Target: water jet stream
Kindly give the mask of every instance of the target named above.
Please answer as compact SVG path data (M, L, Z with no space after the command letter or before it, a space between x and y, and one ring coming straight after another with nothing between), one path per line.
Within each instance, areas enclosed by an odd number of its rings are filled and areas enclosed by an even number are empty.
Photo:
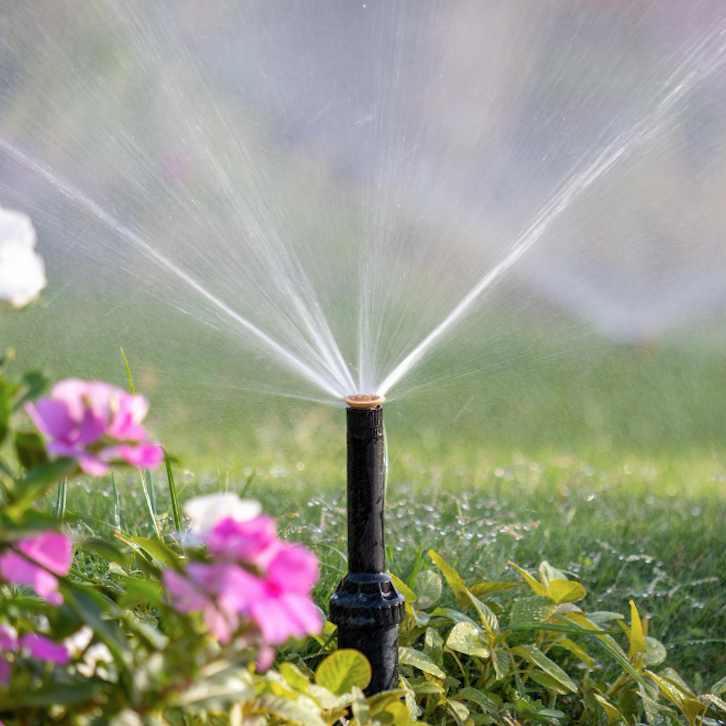
M68 182L54 174L45 166L29 156L20 149L0 136L0 148L19 163L42 176L65 196L83 207L97 218L174 274L251 334L266 347L280 356L291 369L339 400L345 395L345 391L333 388L325 378L265 332L238 313L209 291L190 275L160 252L149 243Z
M465 316L482 294L509 271L514 264L540 240L550 225L566 209L586 192L639 144L648 140L659 130L661 117L700 81L711 75L726 63L726 29L721 29L709 35L691 51L688 57L670 77L664 85L671 88L649 116L642 118L608 145L580 172L572 176L559 192L553 195L552 200L539 211L534 220L519 237L512 250L475 284L443 320L414 348L406 355L375 390L382 397L417 365L451 328ZM715 56L706 67L692 69L679 79L691 59L710 43L720 41Z

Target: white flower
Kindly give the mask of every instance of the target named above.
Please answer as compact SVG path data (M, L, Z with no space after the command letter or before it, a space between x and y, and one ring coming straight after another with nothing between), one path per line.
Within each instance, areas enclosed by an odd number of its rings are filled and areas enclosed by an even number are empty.
M79 673L87 678L91 677L95 674L105 680L110 680L110 675L106 666L113 663L113 657L107 646L103 643L97 643L88 648L84 655L83 662L76 665L76 667Z
M261 505L256 500L244 500L234 493L216 493L197 497L186 502L183 508L185 513L191 520L191 529L193 533L201 533L213 529L217 522L225 518L231 518L241 522L257 517L261 512Z
M35 252L36 234L30 218L25 214L11 210L0 208L0 299L8 302L16 308L22 308L36 298L46 285L45 269L43 259Z
M82 653L88 646L93 638L94 634L93 630L89 626L84 626L74 634L64 640L65 645L69 648L71 652L75 655Z

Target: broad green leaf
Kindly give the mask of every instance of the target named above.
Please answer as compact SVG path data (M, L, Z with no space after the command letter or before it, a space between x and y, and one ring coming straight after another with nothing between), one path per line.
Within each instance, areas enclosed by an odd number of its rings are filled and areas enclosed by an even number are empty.
M491 654L492 662L494 667L496 680L501 680L509 675L512 667L512 662L513 660L509 650L502 646L494 649Z
M442 665L444 642L438 631L432 628L427 628L424 639L424 652L438 665Z
M557 609L557 605L553 600L548 597L536 596L530 596L525 598L521 598L516 601L512 607L510 614L510 623L513 624L523 622L544 622L555 613Z
M422 609L427 609L433 606L440 600L442 592L442 583L440 575L433 570L425 570L419 573L416 582L416 593L418 597L417 606Z
M446 641L446 646L451 650L469 655L488 658L490 654L490 650L486 639L480 633L476 626L464 622L456 624L450 633Z
M462 622L468 622L477 625L475 620L457 610L450 608L443 608L437 607L431 613L431 617L443 617L455 623Z
M424 678L414 678L406 681L409 687L418 695L443 694L445 693L445 689L438 682L427 680Z
M548 692L562 695L566 695L570 691L561 684L561 683L547 673L538 671L533 671L529 674L532 680L545 688Z
M630 599L631 617L631 624L629 634L629 638L630 644L628 656L631 662L635 662L636 657L647 653L647 649L644 637L644 633L642 623L634 601Z
M466 699L472 701L481 707L484 712L490 714L495 713L498 707L495 701L494 701L485 693L475 688L468 686L458 690L457 697Z
M536 647L532 645L523 645L512 649L512 652L525 658L541 669L560 683L568 690L577 694L577 686L563 669Z
M720 695L726 691L726 676L718 681L711 687L710 692L716 695Z
M469 605L469 600L466 591L467 589L464 581L457 571L446 562L439 554L432 550L429 550L428 555L441 572L455 595L459 608L466 609Z
M113 544L99 538L87 538L82 541L83 548L99 555L110 562L114 562L122 567L126 567L126 556Z
M38 689L16 692L12 695L16 704L22 704L24 708L36 708L70 706L85 702L94 697L96 690L91 682L85 683L49 683Z
M320 715L299 701L294 701L284 697L271 694L263 694L257 698L257 703L260 708L267 711L284 720L290 721L301 726L326 726L325 722Z
M406 603L409 604L416 602L417 598L416 594L401 580L390 572L388 572L389 575L395 588L404 598Z
M289 662L283 662L279 668L279 672L287 684L291 686L295 690L305 692L309 684L309 679L293 664Z
M529 585L535 595L545 597L549 596L548 588L533 577L525 570L511 561L507 563L519 572L519 573Z
M580 583L567 580L556 579L549 582L549 590L550 596L557 604L575 602L583 599L587 593L585 589Z
M421 715L423 713L417 704L415 693L412 689L410 683L406 678L401 676L400 679L401 685L409 691L405 696L404 701L408 710L409 721L416 721Z
M394 689L376 694L368 698L367 702L370 709L371 715L374 719L381 713L387 709L392 705L396 703L400 703L403 698L409 693L408 689Z
M541 562L539 567L540 579L543 584L547 587L549 587L550 583L555 580L562 580L566 581L567 579L566 575L560 570L552 566L547 560Z
M469 591L481 600L485 600L493 594L522 587L522 583L518 583L496 581L478 583L470 587Z
M468 708L461 702L452 700L447 700L447 707L459 726L463 726L464 722L468 719L470 712Z
M474 606L486 630L491 645L493 643L495 635L499 630L499 622L497 617L491 609L468 590L467 595Z
M667 680L677 687L681 692L690 697L695 697L695 693L685 680L681 677L679 673L672 668L668 667L660 672L660 676Z
M350 691L353 686L357 686L363 690L367 687L371 679L371 669L367 659L358 651L351 649L343 649L334 652L323 660L316 670L316 683L337 695L341 695Z
M654 666L662 664L666 660L667 654L665 646L656 639L649 636L645 636L646 654L645 661L648 666Z
M710 704L714 705L720 710L726 712L726 702L718 696L713 694L704 694L701 698L706 700Z
M434 661L429 656L422 652L409 647L399 647L399 662L402 664L410 665L437 678L444 680L446 679L446 673L438 667Z
M682 699L683 695L678 688L656 674L646 669L644 672L654 681L664 696L677 707L681 708Z
M353 686L351 690L352 698L351 706L354 718L356 719L361 726L365 726L371 722L371 716L370 709L362 690L357 686Z

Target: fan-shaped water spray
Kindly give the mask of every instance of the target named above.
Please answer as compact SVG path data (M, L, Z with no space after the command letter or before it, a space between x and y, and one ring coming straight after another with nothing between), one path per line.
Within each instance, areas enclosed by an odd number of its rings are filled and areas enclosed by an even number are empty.
M236 395L245 388L340 403L350 393L400 396L462 372L419 373L418 366L480 306L484 294L518 269L514 286L527 284L529 300L558 304L587 320L631 316L608 311L596 268L584 273L575 261L600 254L587 240L608 242L608 215L630 206L648 207L658 226L668 205L681 200L683 228L672 231L677 249L687 249L698 219L698 269L725 269L718 199L726 140L723 99L726 21L713 1L624 6L602 2L576 8L562 2L467 3L310 4L293 12L278 2L244 6L223 2L212 11L191 0L179 6L114 2L51 5L40 1L3 8L0 143L3 201L24 208L38 220L43 250L58 281L49 305L62 322L93 299L95 319L73 339L106 358L119 330L134 341L159 336L157 347L139 345L138 364L184 387L190 381ZM713 309L687 291L695 286L667 269L660 277L683 308ZM625 245L644 250L643 230L626 220L617 229ZM481 370L486 343L464 367ZM45 354L62 358L70 338ZM648 184L657 176L667 180L664 190ZM536 247L531 263L519 264Z

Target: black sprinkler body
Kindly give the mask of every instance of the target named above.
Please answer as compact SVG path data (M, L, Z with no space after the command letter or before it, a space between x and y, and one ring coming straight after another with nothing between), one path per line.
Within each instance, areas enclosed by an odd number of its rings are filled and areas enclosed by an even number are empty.
M404 617L404 599L395 589L390 577L385 570L384 525L385 451L381 399L370 396L352 396L347 398L347 483L348 571L330 600L330 618L338 627L338 648L353 648L363 653L371 664L372 678L365 694L369 695L398 687L398 628Z

